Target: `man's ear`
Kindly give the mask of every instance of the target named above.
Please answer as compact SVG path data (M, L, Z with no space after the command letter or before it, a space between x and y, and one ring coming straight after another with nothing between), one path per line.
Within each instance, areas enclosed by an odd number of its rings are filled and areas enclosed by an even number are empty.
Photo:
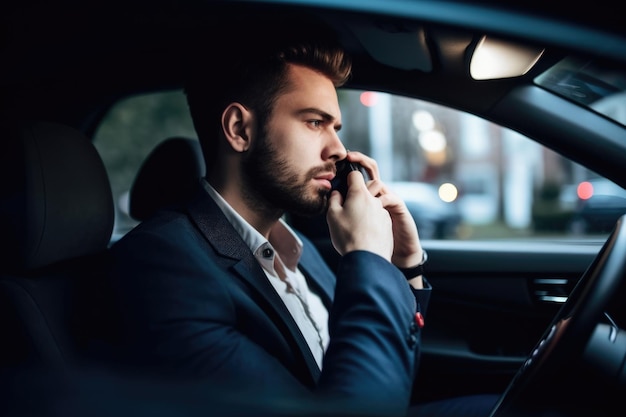
M226 107L222 115L222 129L226 139L235 152L245 152L250 148L252 139L254 132L254 116L252 112L243 105L237 102L233 102Z

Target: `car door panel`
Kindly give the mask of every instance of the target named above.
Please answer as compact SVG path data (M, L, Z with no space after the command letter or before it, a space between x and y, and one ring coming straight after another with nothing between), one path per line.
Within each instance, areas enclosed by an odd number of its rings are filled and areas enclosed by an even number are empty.
M422 361L414 392L417 399L424 400L436 399L442 395L459 395L489 392L502 392L534 347L569 293L599 251L602 242L579 244L567 243L423 241L423 245L429 252L427 276L433 290L423 334Z

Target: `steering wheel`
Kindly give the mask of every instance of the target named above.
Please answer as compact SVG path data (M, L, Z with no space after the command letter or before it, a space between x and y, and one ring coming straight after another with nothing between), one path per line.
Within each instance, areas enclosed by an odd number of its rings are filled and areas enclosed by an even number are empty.
M610 403L624 398L626 374L624 362L626 355L626 336L606 312L620 300L622 304L626 298L626 214L618 219L612 232L591 264L577 283L570 295L507 388L492 411L489 417L554 416L601 416L605 406L607 415L614 412Z

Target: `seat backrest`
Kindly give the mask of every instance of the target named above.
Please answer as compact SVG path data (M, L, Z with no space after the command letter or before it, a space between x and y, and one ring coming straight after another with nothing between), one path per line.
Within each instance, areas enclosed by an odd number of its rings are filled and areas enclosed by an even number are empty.
M77 130L60 124L37 121L0 122L0 235L4 242L0 255L0 331L3 335L0 345L0 365L21 367L27 365L63 368L80 358L82 349L91 341L92 329L97 328L92 320L92 308L96 305L94 297L101 293L95 288L106 273L108 246L114 224L114 209L111 188L104 165L91 141Z
M184 137L170 137L159 143L151 152L143 162L132 185L129 195L129 214L136 220L143 221L159 209L168 206L182 204L190 200L198 189L199 179L205 175L205 164L198 140Z

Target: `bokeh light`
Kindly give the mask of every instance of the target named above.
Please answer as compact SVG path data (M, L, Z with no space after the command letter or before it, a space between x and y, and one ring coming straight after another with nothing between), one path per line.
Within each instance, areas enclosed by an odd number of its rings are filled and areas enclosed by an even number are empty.
M445 183L440 186L438 190L438 194L441 199L446 202L450 202L455 201L458 196L458 189L454 184L450 183Z
M594 189L593 191L593 186L590 182L586 181L579 183L578 187L577 188L577 194L580 199L585 200L586 200L592 197L593 195Z
M369 107L373 107L378 101L378 96L375 92L367 91L360 94L360 101L364 106Z
M418 140L421 147L428 152L440 152L446 149L447 142L445 136L440 131L434 130L420 132Z
M435 120L431 113L427 111L423 110L417 110L412 115L412 122L415 128L420 132L433 130L435 127Z

